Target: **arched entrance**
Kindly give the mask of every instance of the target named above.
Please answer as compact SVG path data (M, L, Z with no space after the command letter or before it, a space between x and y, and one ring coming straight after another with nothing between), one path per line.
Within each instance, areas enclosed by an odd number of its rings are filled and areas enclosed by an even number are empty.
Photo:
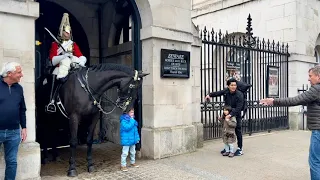
M36 86L40 84L39 78L46 70L45 68L49 62L48 55L50 46L53 40L44 29L45 26L55 35L57 34L62 15L66 12L69 13L71 26L73 31L73 39L79 46L82 52L87 58L89 64L103 63L108 62L125 64L133 67L138 70L142 70L141 53L141 48L140 35L141 21L139 12L134 0L120 0L116 1L102 0L97 1L89 0L84 1L80 0L65 1L61 0L39 0L41 17L36 21L36 41L40 41L41 45L36 46ZM142 112L141 89L139 98L136 102L135 108L136 110L136 118L139 122L139 134L142 126ZM118 138L115 131L112 131L106 140L117 143L114 139ZM59 139L64 136L64 141L60 143L61 146L68 145L68 138L65 137L67 134L64 127L64 132ZM107 131L118 128L113 123L108 125ZM104 130L105 124L100 123L100 129ZM37 137L42 135L37 130ZM102 120L109 117L100 116ZM119 121L115 116L114 120ZM98 137L102 134L98 132ZM140 149L140 144L136 149ZM110 91L108 95L113 94Z
M69 13L70 18L70 22L73 28L78 30L73 32L73 39L77 39L77 43L79 46L82 52L86 57L90 57L90 52L88 40L85 32L78 20L65 8L53 2L47 1L39 1L40 5L40 17L36 20L35 27L36 46L35 63L35 86L36 92L43 81L42 76L48 73L51 66L49 62L49 53L51 44L54 40L44 29L45 27L49 29L54 35L57 35L63 13ZM59 139L57 146L63 146L68 144L67 138L62 138L68 135L68 129L66 128L67 124L67 120L59 116L59 118L55 119L55 123L59 129L58 139ZM37 126L36 133L36 139L41 145L45 140L41 141L41 138L46 130L41 128L45 122L37 118L36 122ZM43 111L43 107L37 107L37 112ZM41 98L40 94L36 93L36 99ZM89 58L87 64L90 64L90 60ZM51 143L49 143L49 148L51 147Z

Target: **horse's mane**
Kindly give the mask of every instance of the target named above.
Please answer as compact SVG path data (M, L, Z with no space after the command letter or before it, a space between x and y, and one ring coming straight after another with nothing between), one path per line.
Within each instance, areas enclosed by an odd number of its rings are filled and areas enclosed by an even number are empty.
M100 72L110 70L115 70L124 72L131 76L134 76L134 69L131 68L131 67L124 65L112 63L103 63L101 64L93 65L89 67L90 70L94 72Z

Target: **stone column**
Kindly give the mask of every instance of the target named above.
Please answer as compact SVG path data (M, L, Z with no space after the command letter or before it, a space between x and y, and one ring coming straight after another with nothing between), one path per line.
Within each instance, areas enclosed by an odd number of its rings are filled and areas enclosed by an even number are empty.
M312 67L317 64L315 54L315 45L320 42L317 42L317 38L319 35L319 30L320 22L318 18L318 9L314 7L319 7L320 2L297 1L297 2L288 4L280 3L280 1L276 3L278 3L286 8L285 17L278 18L284 22L288 22L287 24L283 23L284 24L279 23L279 28L284 29L284 41L289 44L289 51L290 55L289 60L289 68L288 72L289 78L289 97L293 97L299 95L298 89L302 89L302 84L308 84L310 88L310 84L308 81L308 70ZM291 130L301 130L303 127L303 115L301 111L302 106L300 104L299 106L289 107L289 125ZM295 8L288 9L288 6L291 6ZM305 130L307 130L305 123L304 125ZM305 122L307 119L305 117Z
M191 4L190 0L181 0L179 1L165 0L158 1L136 0L142 20L142 27L141 31L143 71L151 74L144 79L143 86L143 126L141 134L142 147L141 152L143 156L155 159L162 158L174 155L195 151L197 147L201 147L202 135L202 125L200 122L200 53L201 40L197 39L198 33L191 21ZM160 55L161 49L165 49L189 51L191 53L190 68L190 79L164 78L160 78Z
M18 162L17 179L40 179L40 170L41 166L40 157L40 148L39 144L35 142L36 125L35 120L35 94L34 83L35 79L34 75L35 59L35 21L39 15L39 4L30 0L23 1L7 0L0 0L0 7L0 63L11 61L19 62L22 66L24 76L21 83L24 89L25 100L27 107L27 131L28 135L26 141L20 145L18 157ZM0 169L0 179L4 179L4 167L5 169L3 154L1 150Z

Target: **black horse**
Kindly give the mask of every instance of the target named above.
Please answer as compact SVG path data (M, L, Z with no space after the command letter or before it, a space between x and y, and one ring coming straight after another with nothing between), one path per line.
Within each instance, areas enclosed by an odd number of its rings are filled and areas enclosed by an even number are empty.
M71 157L70 155L68 176L73 177L77 176L75 161L75 157L76 147L78 143L77 137L78 133L78 127L80 123L89 124L87 138L87 164L88 172L93 172L94 169L92 159L92 151L93 135L94 129L99 119L99 111L105 112L100 105L103 94L109 89L113 87L118 87L118 98L114 103L111 99L107 99L117 107L122 109L124 113L128 111L132 108L137 97L138 90L142 84L142 78L148 74L136 71L129 67L117 64L100 64L76 70L69 75L67 80L61 87L58 92L58 99L60 99L66 114L69 119L70 142Z

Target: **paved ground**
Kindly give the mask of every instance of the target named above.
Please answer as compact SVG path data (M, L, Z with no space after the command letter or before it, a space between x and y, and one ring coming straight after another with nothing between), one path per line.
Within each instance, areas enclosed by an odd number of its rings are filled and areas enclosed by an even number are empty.
M140 164L140 168L130 168L128 172L123 172L119 171L120 147L116 145L109 143L94 146L94 159L96 166L96 172L90 174L86 172L85 146L78 148L78 152L77 163L79 176L71 179L137 179L155 179L164 180L171 179L184 180L188 179L203 180L264 180L305 180L310 179L309 175L308 160L308 153L310 132L302 131L281 131L268 134L258 134L244 138L244 155L240 157L229 158L221 156L219 152L223 146L220 140L209 141L205 142L204 147L193 153L173 157L159 160L136 160ZM68 165L68 148L61 151L61 157L60 161L41 166L42 168L41 175L43 180L63 179L67 179L66 172Z

